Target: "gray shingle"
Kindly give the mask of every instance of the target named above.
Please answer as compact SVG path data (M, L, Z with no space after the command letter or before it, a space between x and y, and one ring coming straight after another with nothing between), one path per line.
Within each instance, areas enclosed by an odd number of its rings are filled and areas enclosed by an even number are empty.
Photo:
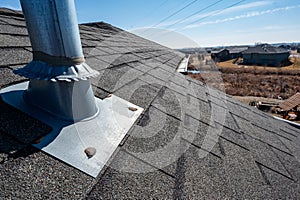
M193 96L198 99L205 102L208 102L207 93L207 88L202 85L194 83L194 82L188 80L189 82L189 89L188 91L189 95Z
M159 89L166 85L166 84L163 80L153 77L155 76L150 75L147 73L148 74L143 74L143 75L139 77L139 79L145 82L154 86L155 87L159 88Z
M86 58L86 63L91 67L94 69L99 71L104 70L108 68L110 64L99 59L97 58L99 57L90 57Z
M156 97L159 90L158 88L152 85L137 79L127 84L116 91L114 94L134 104L146 109L150 106L152 102L155 98Z
M24 49L20 48L0 48L0 66L4 66L15 65L25 64L29 63L32 59L32 53Z
M117 66L125 63L125 64L133 62L136 62L140 60L140 57L137 56L131 53L126 53L128 54L123 54L115 60L112 63L113 66Z
M177 118L181 120L183 119L185 112L186 114L187 101L186 97L180 94L165 87L164 87L159 91L158 95L153 102L152 105L157 108L164 112Z
M26 29L26 24L23 17L12 17L14 16L8 17L2 16L1 18L1 22L5 23L3 24L8 24L13 26L22 27L25 29Z
M168 79L173 83L177 85L185 88L189 86L190 83L189 82L184 75L183 75L179 73L175 73L175 69L173 72L174 73L173 76L172 76Z
M144 112L129 132L108 164L97 179L92 179L81 172L27 145L49 132L51 128L35 119L13 109L5 103L0 103L0 175L1 199L43 199L51 197L58 199L97 199L124 198L191 199L199 198L216 199L232 198L243 199L265 199L288 198L299 199L300 162L300 130L288 125L245 105L220 91L207 87L219 80L219 76L202 83L174 71L185 54L167 48L102 22L80 25L82 42L87 64L100 72L100 76L91 80L96 97L105 98L110 92L143 108ZM32 60L31 49L28 43L27 32L20 14L7 10L0 9L0 41L0 88L25 80L12 74L12 70ZM214 63L205 67L216 69ZM221 75L216 71L216 76Z
M12 69L6 68L1 68L0 66L0 89L6 86L8 86L17 82L21 81L26 80L25 78L18 76L14 74L13 75Z
M17 36L3 35L0 34L0 47L20 47L18 46L26 47L30 47L31 45L29 39L29 37L21 36L15 37Z
M20 142L22 143L29 144L33 142L43 136L51 132L52 128L45 124L33 118L14 108L7 104L0 97L0 119L1 123L0 127L0 131L16 139Z
M172 74L158 67L156 68L155 68L149 71L148 74L149 74L155 77L156 78L157 78L166 82L167 82L172 75Z
M269 184L273 187L276 193L276 198L296 199L299 197L299 190L300 192L299 184L295 183L296 182L286 177L279 174L271 169L264 166L261 166L261 168L268 183Z
M176 137L178 133L181 129L179 128L182 126L181 122L177 119L171 117L153 107L149 107L148 115L144 115L141 119L139 124L133 128L134 129L130 132L130 136L126 142L124 148L130 152L139 153L144 153L153 152L157 150L162 148L171 142Z
M122 55L123 54L109 54L111 55L106 55L98 57L97 57L98 59L107 63L110 65L114 65L112 64L117 61Z
M228 186L226 183L223 175L224 171L220 169L223 161L219 158L211 154L206 154L208 155L201 159L203 153L201 149L195 147L191 147L181 158L183 164L179 165L177 170L181 176L178 176L178 181L182 181L181 193L183 193L187 199L201 198L216 199L223 199L229 197L227 193L229 192L227 188ZM196 173L200 171L202 173Z
M95 84L99 87L111 92L113 92L126 85L139 77L143 74L143 72L136 70L128 65L127 64L123 64L116 67L108 68L100 72L100 76L96 79L99 80Z
M180 85L173 82L169 80L166 84L165 86L170 89L176 92L181 94L182 95L187 96L187 90L185 86L184 85ZM169 78L171 78L170 76Z
M0 199L43 199L51 197L53 199L80 199L85 197L87 191L91 189L95 180L79 171L37 150L32 147L28 147L14 154L6 161L0 165L0 176L2 177L0 181L1 189Z
M237 132L229 129L225 127L218 125L216 125L218 131L219 129L220 131L220 138L221 138L235 145L240 148L247 150L250 150L250 147L249 140L247 140L247 137L242 133Z
M173 178L160 171L155 168L150 166L129 154L122 151L115 158L111 165L112 167L108 168L89 194L87 199L122 199L127 198L138 199L142 197L146 199L156 198L157 199L169 199L173 197L173 187L175 183ZM135 173L127 170L133 167L137 167L140 169L144 169L146 172Z
M24 27L15 26L9 25L0 24L0 34L11 35L15 35L28 36L28 33L26 28Z
M151 70L153 68L146 66L148 65L143 64L138 61L136 62L135 62L128 63L128 65L136 69L137 70L141 71L146 73L147 72Z
M282 142L278 137L276 134L270 132L253 125L249 122L243 119L237 117L235 118L242 132L255 139L271 146L279 149L285 152L290 153L290 151Z
M276 192L270 186L265 184L263 177L256 163L252 157L247 150L241 148L229 142L224 141L222 144L223 145L226 156L224 159L224 171L225 171L224 175L226 178L226 185L228 185L228 190L230 194L231 198L243 199L247 198L254 199L252 198L264 199L268 199L277 198Z
M260 163L278 172L279 173L286 175L284 176L289 176L289 175L285 168L280 161L274 152L272 147L264 143L253 139L246 136L246 137L249 142L249 147L255 160ZM288 154L285 156L289 156Z

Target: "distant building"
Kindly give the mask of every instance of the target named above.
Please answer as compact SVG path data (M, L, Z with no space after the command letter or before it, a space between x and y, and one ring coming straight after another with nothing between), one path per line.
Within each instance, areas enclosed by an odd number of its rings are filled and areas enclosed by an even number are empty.
M279 48L282 48L287 50L291 50L292 49L291 45L285 44L287 45L280 45Z
M226 60L236 59L240 57L242 57L242 52L248 49L248 47L234 47L230 48L230 47L228 48L221 49L219 50L211 51L211 56L214 61L217 62L228 61Z
M212 49L211 48L207 48L205 49L207 53L211 53L212 51Z
M300 53L300 47L298 48L297 49L297 53Z
M220 49L222 50L212 51L211 52L211 58L216 62L220 62L225 61L230 59L230 57L229 50L227 49Z
M276 66L278 67L287 65L291 62L289 60L290 52L287 50L279 47L275 47L267 44L261 44L254 47L251 47L242 53L243 60L243 64L251 65L272 66Z
M229 55L230 59L235 59L240 58L242 57L242 53L248 49L248 47L236 47L234 48L228 48L229 52Z

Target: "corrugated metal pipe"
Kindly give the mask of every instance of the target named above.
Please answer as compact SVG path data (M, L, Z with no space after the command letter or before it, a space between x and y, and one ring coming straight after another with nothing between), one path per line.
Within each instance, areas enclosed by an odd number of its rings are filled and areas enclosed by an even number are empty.
M33 61L23 68L15 70L15 73L30 79L29 85L27 90L24 94L25 101L50 113L56 116L67 120L78 121L90 118L98 114L98 109L96 106L93 92L91 88L90 78L97 76L98 72L90 68L84 61L75 8L74 0L20 0L33 50Z

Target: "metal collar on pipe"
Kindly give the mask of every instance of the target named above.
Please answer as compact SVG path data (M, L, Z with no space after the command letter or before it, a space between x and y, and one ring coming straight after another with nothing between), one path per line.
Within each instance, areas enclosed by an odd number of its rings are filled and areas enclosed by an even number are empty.
M44 62L38 61L31 61L26 67L15 70L14 69L14 73L27 78L32 79L40 80L57 81L65 81L69 82L73 81L86 80L95 77L99 75L99 72L91 68L85 63L79 64L81 65L64 66L58 65L59 66L53 65L51 66Z
M61 65L62 66L69 66L82 64L85 60L84 57L73 57L73 58L62 56L54 56L44 53L45 52L34 51L33 54L33 60L36 61L42 61L48 63L49 65L53 65L57 66Z
M30 80L28 88L24 93L24 98L25 102L54 115L58 118L65 119L69 121L77 121L86 120L96 116L99 111L95 102L94 96L89 78L96 77L99 73L91 68L85 63L80 38L75 9L74 0L21 0L22 9L26 20L27 27L33 50L33 61L23 68L15 70L14 73L29 78Z
M14 71L17 74L32 79L40 80L63 81L74 81L85 80L97 76L99 73L91 68L85 63L81 44L75 8L74 0L20 0L24 14L33 50L33 61L23 68L18 69Z

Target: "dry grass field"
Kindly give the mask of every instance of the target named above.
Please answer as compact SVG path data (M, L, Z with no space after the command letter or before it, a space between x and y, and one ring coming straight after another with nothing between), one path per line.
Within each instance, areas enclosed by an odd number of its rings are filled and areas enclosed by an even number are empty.
M300 92L300 58L298 58L290 61L294 64L288 66L279 68L274 67L252 66L248 66L233 64L233 60L219 63L217 63L218 68L221 73L222 81L219 80L214 83L213 81L210 81L210 85L217 88L221 89L225 89L226 93L235 96L249 96L262 97L276 99L280 97L283 99L287 99L293 95L297 92ZM202 81L205 82L208 80L212 80L215 76L214 72L210 73L206 71L206 73L194 74L189 74L189 76Z
M220 62L216 63L219 68L240 68L252 69L263 70L279 70L277 69L286 70L300 70L300 58L292 57L290 59L291 65L279 68L277 67L273 67L255 66L251 66L239 65L234 63L235 59L226 61L224 62Z

